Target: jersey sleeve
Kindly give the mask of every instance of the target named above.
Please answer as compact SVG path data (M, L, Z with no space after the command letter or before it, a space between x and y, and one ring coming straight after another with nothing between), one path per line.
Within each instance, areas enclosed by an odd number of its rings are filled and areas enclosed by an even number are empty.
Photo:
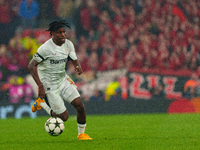
M77 55L76 55L74 46L72 42L70 40L69 43L69 47L70 51L69 56L72 60L77 60Z
M45 60L47 56L46 55L45 50L43 46L42 46L38 48L37 53L33 55L33 59L38 62L41 62Z

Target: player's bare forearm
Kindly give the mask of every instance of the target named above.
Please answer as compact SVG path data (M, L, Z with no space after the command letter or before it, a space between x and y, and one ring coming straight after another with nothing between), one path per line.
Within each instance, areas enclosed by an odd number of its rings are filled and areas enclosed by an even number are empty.
M36 61L32 60L31 60L28 66L28 68L30 72L30 73L32 76L37 85L38 85L39 89L39 97L44 98L45 97L45 93L44 88L39 78L37 71L37 67L38 63Z
M35 61L31 60L28 66L28 68L33 78L38 86L38 87L42 86L42 84L39 78L37 71L37 65Z
M83 73L81 72L83 72L80 64L78 60L73 60L72 63L74 66L75 70L78 74L79 75Z
M72 63L74 66L75 69L77 66L80 66L80 64L78 60L72 60Z

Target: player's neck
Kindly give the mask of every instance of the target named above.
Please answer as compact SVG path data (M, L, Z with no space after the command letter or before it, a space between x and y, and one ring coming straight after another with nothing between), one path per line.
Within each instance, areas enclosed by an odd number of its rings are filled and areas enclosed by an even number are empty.
M55 45L56 44L58 46L62 46L63 43L62 42L58 42L55 38L52 38L52 39Z

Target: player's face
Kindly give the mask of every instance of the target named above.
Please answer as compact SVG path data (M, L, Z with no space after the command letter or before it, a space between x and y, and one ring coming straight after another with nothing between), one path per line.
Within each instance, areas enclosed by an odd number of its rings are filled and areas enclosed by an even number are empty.
M53 41L56 42L54 43L60 46L64 43L65 43L66 35L66 29L64 28L60 28L56 31L52 32L53 37Z

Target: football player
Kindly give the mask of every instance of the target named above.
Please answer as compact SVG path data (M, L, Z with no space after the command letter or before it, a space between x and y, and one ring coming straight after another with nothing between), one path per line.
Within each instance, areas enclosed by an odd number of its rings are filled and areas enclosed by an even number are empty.
M67 121L68 117L68 112L65 106L64 101L66 101L71 104L76 108L77 112L78 140L89 140L93 139L88 136L88 135L84 133L86 125L86 113L84 105L81 100L80 95L72 79L66 74L65 67L68 60L71 60L74 67L78 75L82 74L82 69L76 55L74 46L72 42L66 38L66 27L70 27L66 21L63 20L59 21L55 21L49 24L49 28L50 29L46 30L50 32L51 38L38 48L37 53L33 57L28 66L29 70L39 89L39 97L32 106L32 112L36 112L38 110L43 108L47 113L53 117L55 116L60 117L63 121ZM49 104L48 106L44 99L46 95Z

